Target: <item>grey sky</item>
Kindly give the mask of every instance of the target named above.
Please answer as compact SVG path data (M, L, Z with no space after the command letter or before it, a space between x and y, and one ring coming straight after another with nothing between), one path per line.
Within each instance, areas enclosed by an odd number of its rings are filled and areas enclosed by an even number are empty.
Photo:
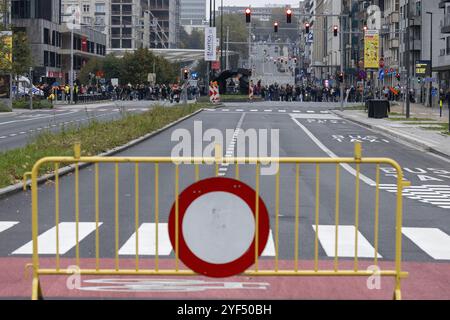
M282 5L287 4L297 7L298 7L299 1L300 0L223 0L223 5L226 6L245 6L249 5L254 6L264 6L268 4L272 5L274 4L278 4ZM216 0L216 7L218 8L221 4L221 0ZM207 10L209 6L209 0L206 0L207 4Z

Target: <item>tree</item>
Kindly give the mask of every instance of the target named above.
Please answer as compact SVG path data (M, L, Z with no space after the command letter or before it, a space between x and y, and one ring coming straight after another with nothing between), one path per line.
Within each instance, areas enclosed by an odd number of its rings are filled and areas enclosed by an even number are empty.
M223 19L223 26L224 34L226 34L227 27L229 27L229 42L235 42L248 43L248 31L244 15L242 14L224 14ZM229 46L229 50L238 53L241 58L248 58L248 46L244 44L232 43ZM220 35L221 26L220 21L222 19L217 19L217 31ZM223 39L224 46L223 51L226 47L225 39Z
M186 32L184 28L181 28L180 33L180 48L183 49L203 49L204 47L204 32L199 30L195 30L195 29L189 34Z
M23 31L13 32L13 45L12 52L13 58L12 69L12 73L16 76L24 75L28 73L29 69L33 65L33 61L31 53L31 50L27 34Z
M80 71L78 78L81 82L81 83L86 84L90 83L91 77L90 79L90 74L94 74L94 75L99 71L104 71L104 63L103 59L96 58L92 58L86 63Z

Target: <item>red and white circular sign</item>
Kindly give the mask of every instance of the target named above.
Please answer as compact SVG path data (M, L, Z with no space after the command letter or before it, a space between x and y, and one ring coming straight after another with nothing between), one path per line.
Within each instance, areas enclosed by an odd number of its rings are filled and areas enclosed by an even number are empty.
M255 237L256 215L256 193L251 187L237 180L226 178L210 178L198 182L185 189L179 196L178 225L179 257L182 262L193 271L206 276L219 278L232 276L242 273L255 263ZM259 209L258 220L258 257L262 254L268 240L270 220L267 209L263 201L259 197L258 202ZM176 235L175 225L176 221L175 204L174 202L169 217L169 234L172 245L175 251L176 245L175 239Z

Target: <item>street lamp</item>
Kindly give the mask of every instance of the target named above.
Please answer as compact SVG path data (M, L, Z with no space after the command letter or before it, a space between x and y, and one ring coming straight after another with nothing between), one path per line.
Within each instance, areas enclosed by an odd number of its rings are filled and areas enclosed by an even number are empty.
M431 79L433 76L433 30L432 26L433 20L433 12L431 12L427 11L426 14L430 15L430 63L431 75ZM429 96L429 104L431 109L433 105L432 102L432 87L433 89L432 81L430 81Z

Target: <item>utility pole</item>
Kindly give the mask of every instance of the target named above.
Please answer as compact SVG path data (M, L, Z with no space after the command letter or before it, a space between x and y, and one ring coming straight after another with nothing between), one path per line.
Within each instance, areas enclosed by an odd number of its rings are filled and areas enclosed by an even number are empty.
M227 26L227 33L226 50L226 70L228 70L229 66L229 26Z
M71 29L71 35L70 54L70 73L69 77L70 87L70 104L73 104L74 100L74 70L73 66L74 62L74 47L73 49L74 43L74 34L73 29L75 25L75 19L73 19L73 23Z
M33 82L32 67L30 67L29 70L29 74L30 86L29 90L30 100L30 110L33 110Z
M341 74L343 74L344 75L343 80L340 87L341 111L345 110L344 109L344 86L345 82L344 65L345 56L344 53L344 44L343 21L343 17L341 16L339 17L340 27L340 43L341 55L340 68Z
M407 43L406 50L406 69L407 73L406 80L406 118L409 119L410 117L410 96L409 98L410 90L410 25L409 27L410 19L410 11L409 0L407 1L406 10L407 10L406 17L406 45Z
M223 0L221 0L221 6L220 21L221 25L220 48L220 68L223 72L224 69L223 52L224 51L223 48L224 41L223 36Z
M428 11L425 13L430 15L430 65L431 73L430 77L433 78L433 12L428 12ZM433 85L432 81L430 81L429 96L429 104L431 109L433 107L433 103L432 92Z

